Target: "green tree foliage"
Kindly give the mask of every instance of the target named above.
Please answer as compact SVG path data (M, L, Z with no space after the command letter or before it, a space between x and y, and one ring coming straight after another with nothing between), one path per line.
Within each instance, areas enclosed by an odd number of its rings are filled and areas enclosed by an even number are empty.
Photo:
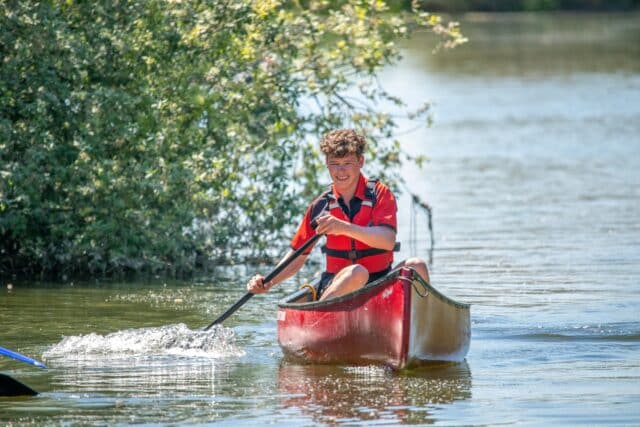
M472 11L495 12L538 11L574 10L579 11L587 10L592 11L609 11L630 10L640 8L640 0L417 0L419 7L426 10L448 12L461 12ZM390 0L390 4L394 7L409 7L409 2L405 0Z
M455 24L444 25L436 16L417 13L407 17L389 13L382 1L354 2L328 6L323 2L281 4L276 0L208 0L0 1L0 274L42 275L54 277L83 274L111 274L132 271L187 273L210 261L258 256L278 242L318 188L322 161L316 148L318 135L334 127L350 126L365 130L371 140L370 161L393 179L402 160L400 146L390 138L396 124L391 116L374 108L381 99L401 104L377 85L376 72L399 58L395 41L419 27L439 33L441 42L450 46L464 41Z

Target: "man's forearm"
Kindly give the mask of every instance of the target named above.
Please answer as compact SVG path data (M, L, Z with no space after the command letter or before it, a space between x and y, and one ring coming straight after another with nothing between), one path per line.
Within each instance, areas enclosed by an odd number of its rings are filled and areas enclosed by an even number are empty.
M350 223L345 234L352 238L360 241L371 247L389 250L393 250L395 245L396 237L396 232L391 228L384 226L360 226Z
M275 277L271 281L272 285L278 284L293 276L299 271L306 261L307 255L301 255L295 259L286 267ZM290 250L281 260L278 264L279 265L286 259L293 254L294 250Z

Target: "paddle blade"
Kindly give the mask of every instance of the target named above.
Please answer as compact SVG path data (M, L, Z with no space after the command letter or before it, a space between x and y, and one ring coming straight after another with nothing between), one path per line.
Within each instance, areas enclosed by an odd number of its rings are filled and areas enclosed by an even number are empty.
M37 392L24 384L5 374L0 374L0 396L34 396L38 394Z
M4 355L11 358L42 368L46 369L46 367L43 363L33 359L16 352L0 346L0 355Z

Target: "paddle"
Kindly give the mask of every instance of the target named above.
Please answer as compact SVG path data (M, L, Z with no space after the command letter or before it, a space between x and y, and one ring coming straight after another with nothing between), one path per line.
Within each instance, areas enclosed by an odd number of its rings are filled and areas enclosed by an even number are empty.
M0 346L0 355L4 355L23 362L42 368L46 369L46 367L43 363L13 351Z
M295 259L318 240L323 234L314 234L306 243L285 259L267 276L264 279L264 283L268 283L281 272ZM227 318L248 301L254 294L248 292L239 300L225 312L204 329L206 331L215 325L222 323Z
M34 396L38 394L37 392L24 384L16 380L11 377L4 374L0 374L0 396Z

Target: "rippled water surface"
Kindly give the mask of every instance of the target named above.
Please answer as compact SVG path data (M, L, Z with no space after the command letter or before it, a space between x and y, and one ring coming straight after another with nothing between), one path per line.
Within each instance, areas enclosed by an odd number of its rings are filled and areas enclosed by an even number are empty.
M275 337L275 302L295 287L294 283L275 289L271 294L254 298L220 328L205 332L200 330L243 294L243 283L252 271L241 268L221 272L215 279L160 283L15 284L13 290L0 290L0 344L47 362L47 371L2 358L0 370L42 392L36 398L0 398L0 423L28 424L249 424L304 425L327 424L543 425L640 425L640 154L640 15L508 15L469 15L461 21L471 42L459 49L432 56L424 35L408 42L403 64L386 71L381 82L413 105L432 100L435 123L431 129L410 132L400 137L407 151L426 154L431 159L424 169L405 168L408 188L434 207L435 248L430 255L425 215L417 210L418 239L414 253L431 259L432 281L447 296L472 304L472 345L465 364L439 365L398 374L379 367L307 366L284 362ZM410 242L411 203L406 194L401 199L401 240ZM413 255L414 246L406 243L401 256Z

